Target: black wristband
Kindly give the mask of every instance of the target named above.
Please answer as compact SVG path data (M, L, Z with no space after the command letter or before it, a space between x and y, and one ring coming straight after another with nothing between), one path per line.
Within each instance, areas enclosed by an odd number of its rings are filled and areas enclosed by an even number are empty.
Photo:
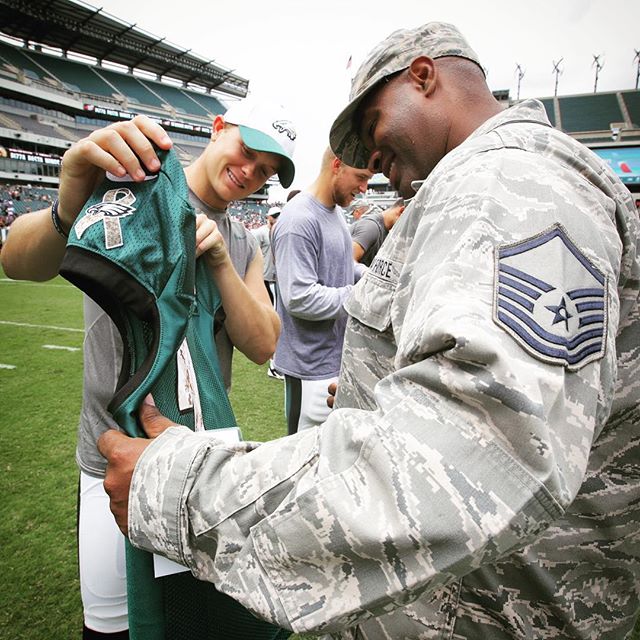
M51 216L53 225L58 234L68 240L69 234L64 229L61 222L58 212L58 208L59 202L57 198L53 203L51 207Z

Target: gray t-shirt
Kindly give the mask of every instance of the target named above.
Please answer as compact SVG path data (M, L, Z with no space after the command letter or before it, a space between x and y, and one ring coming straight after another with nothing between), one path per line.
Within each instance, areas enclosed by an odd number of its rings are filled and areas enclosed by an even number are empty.
M282 324L282 329L274 358L277 370L304 380L320 380L338 376L347 315L342 307L354 283L354 265L351 239L342 211L337 207L327 208L308 193L302 192L284 207L272 234L272 243L275 257L278 295L277 308Z
M107 410L108 405L114 395L122 363L123 345L119 332L109 317L98 305L85 295L84 300L84 322L85 326L83 384L83 397L78 432L78 442L76 452L77 463L83 472L96 477L104 477L106 462L97 449L97 441L100 435L109 428L119 428ZM232 262L240 277L244 279L246 272L258 249L257 242L241 223L230 219L226 212L209 207L190 191L190 202L196 211L204 213L217 224L228 248ZM216 316L216 328L215 341L225 386L230 389L233 345L223 325L224 312L221 308Z
M353 223L350 228L352 240L360 245L365 250L360 263L369 267L388 234L388 231L384 224L383 212L376 212L365 216Z
M271 249L271 227L268 225L264 225L250 231L252 235L257 241L261 251L263 259L263 279L268 282L275 282L275 267L272 250Z

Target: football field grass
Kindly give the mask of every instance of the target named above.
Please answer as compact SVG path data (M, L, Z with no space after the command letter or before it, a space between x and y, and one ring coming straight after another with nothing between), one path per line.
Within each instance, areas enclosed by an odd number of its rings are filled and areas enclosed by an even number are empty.
M0 271L0 640L67 640L80 638L82 614L77 573L76 506L78 475L74 454L82 385L82 297L80 292L60 278L43 284L9 281ZM257 367L236 351L231 400L245 439L265 441L284 435L283 382L266 377L266 366ZM640 628L636 627L632 640L640 640Z
M63 640L80 638L82 615L77 573L76 510L78 472L75 460L75 443L82 388L82 294L60 277L45 284L9 281L0 270L0 463L0 640ZM267 377L266 366L258 367L236 351L232 403L245 439L264 441L284 435L283 382Z

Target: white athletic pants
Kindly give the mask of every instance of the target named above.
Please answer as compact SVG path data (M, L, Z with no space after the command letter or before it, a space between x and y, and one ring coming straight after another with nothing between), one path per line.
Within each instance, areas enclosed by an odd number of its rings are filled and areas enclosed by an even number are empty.
M333 382L337 382L337 377L320 380L303 380L285 374L285 413L287 421L289 435L301 430L317 426L323 423L327 418L331 410L327 405L328 387Z
M128 629L127 604L127 596L124 537L118 528L109 507L109 498L103 488L103 479L93 477L81 472L80 477L79 521L78 528L79 563L81 594L84 612L84 623L88 628L101 633L114 633Z

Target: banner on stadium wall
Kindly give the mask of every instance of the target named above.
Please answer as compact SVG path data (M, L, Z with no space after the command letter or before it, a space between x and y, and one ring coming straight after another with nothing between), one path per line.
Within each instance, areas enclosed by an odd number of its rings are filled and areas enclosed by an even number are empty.
M25 161L48 165L59 166L61 162L60 157L51 155L17 149L8 149L8 157L12 159Z
M608 163L624 183L629 185L633 184L640 185L640 146L630 146L626 147L604 148L591 148L595 153Z

